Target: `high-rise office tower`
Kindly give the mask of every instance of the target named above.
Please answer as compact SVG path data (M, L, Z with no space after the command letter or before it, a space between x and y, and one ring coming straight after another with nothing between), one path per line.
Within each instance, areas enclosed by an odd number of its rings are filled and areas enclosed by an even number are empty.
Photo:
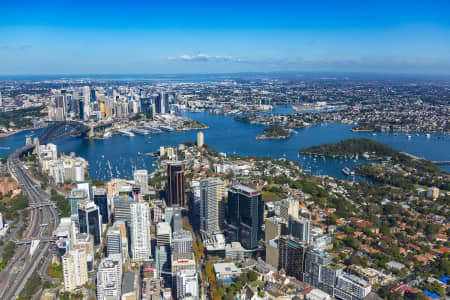
M343 273L343 268L333 264L330 257L328 253L317 249L310 249L306 252L305 259L305 264L303 277L303 281L309 284L326 292L332 296L334 296L334 290L336 278L339 275Z
M122 221L127 222L128 225L131 221L130 206L134 201L133 197L128 195L123 195L114 198L114 222L118 221Z
M182 162L171 162L173 163L168 163L167 168L168 181L167 184L167 205L169 206L178 205L183 207L185 204L184 197L185 199L184 180L184 168Z
M164 209L165 221L166 222L171 226L172 230L172 232L176 232L177 231L182 230L182 208L177 205L171 207L167 207Z
M131 243L132 255L133 259L138 261L147 260L151 257L151 247L150 224L150 211L148 203L142 202L137 203L133 203L130 205L131 219Z
M182 299L186 297L190 297L193 299L199 299L199 292L198 281L197 270L187 269L185 270L181 270L176 273L176 291L177 299Z
M247 249L252 249L257 248L259 239L263 237L262 228L263 222L264 204L262 200L261 193L249 187L241 185L236 185L231 188L228 193L228 219L230 224L238 228L238 238L241 242L243 247Z
M91 234L94 238L94 245L100 245L102 238L102 232L101 217L98 206L91 202L83 201L78 204L79 233L86 233Z
M108 224L110 218L109 217L109 213L107 195L106 190L101 188L95 188L94 195L94 203L99 207L100 213L102 217L102 223L104 224Z
M280 216L286 220L287 222L291 218L297 219L299 215L299 204L297 200L293 199L285 199L281 201L280 212Z
M305 254L307 250L307 246L303 243L293 238L287 236L283 236L279 238L279 262L278 267L285 270L287 275L295 277L302 282L303 278Z
M181 210L179 210L175 212L172 218L171 227L172 225L172 230L173 232L177 232L181 230L182 230L183 223Z
M106 247L107 255L108 257L115 254L122 254L122 234L120 228L116 227L109 227L106 236Z
M305 243L310 244L311 238L311 229L310 220L303 217L295 219L291 218L290 217L289 224L289 234L297 238L301 241Z
M185 254L189 254L192 253L193 249L193 240L191 232L187 231L179 231L173 233L172 243L173 245L173 251L172 251L174 255L178 255L180 257Z
M134 173L134 180L137 187L139 187L140 191L140 194L145 195L149 194L148 193L148 174L147 170L143 169L145 170L135 170Z
M165 282L165 286L170 286L171 282L171 268L170 247L168 246L156 246L155 254L156 262L157 275L159 278L163 278Z
M197 134L197 147L200 148L204 145L204 135L202 131L199 131Z
M200 183L200 229L206 232L210 233L214 233L219 231L223 228L224 206L224 200L225 186L224 182L219 179L213 178L209 179L203 180Z
M171 235L172 231L171 230L171 226L166 222L161 222L157 224L156 228L156 232L157 246L170 246L171 242Z
M78 218L78 204L83 201L88 200L88 196L85 190L79 189L73 189L70 194L69 199L70 204L71 216L74 220Z
M92 85L92 84L89 80L89 84L90 92L89 90L90 96L90 102L95 102L96 100L96 92L93 86Z
M97 299L102 300L107 300L114 299L121 300L122 269L122 264L121 259L119 255L114 255L111 257L105 258L100 262L97 273Z
M272 217L270 218L266 218L265 223L265 242L267 243L271 240L276 238L282 235L282 229L285 225L283 224L284 220L284 219L276 217Z
M75 249L66 252L62 257L63 276L64 280L64 285L65 291L74 291L78 287L83 285L88 282L87 256L85 249Z

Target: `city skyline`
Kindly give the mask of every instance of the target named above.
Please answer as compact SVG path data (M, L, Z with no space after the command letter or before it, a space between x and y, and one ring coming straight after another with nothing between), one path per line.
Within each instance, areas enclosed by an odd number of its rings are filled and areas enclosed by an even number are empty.
M175 2L171 4L134 2L126 4L115 1L104 3L92 3L84 1L73 3L41 3L37 5L27 1L20 3L4 3L6 13L0 21L0 53L1 75L40 74L163 74L186 73L281 72L358 72L421 74L449 74L450 58L450 31L449 2L435 1L431 3L420 3L380 1L373 5L351 1L344 4L325 1L316 4L290 1L284 1L275 5L265 1L240 3L233 1L223 4L211 3L207 5L197 2L191 3Z

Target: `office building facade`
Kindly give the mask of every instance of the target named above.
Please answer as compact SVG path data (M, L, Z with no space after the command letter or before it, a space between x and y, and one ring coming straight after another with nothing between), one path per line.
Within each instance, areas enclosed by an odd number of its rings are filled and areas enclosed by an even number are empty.
M219 179L212 178L214 179L201 180L200 185L200 229L206 232L210 233L214 233L219 232L223 228L224 210L224 194L225 186L224 182Z
M151 257L151 247L150 224L150 211L148 203L141 202L137 203L133 203L130 205L131 219L131 243L132 255L133 259L138 261L147 260Z
M303 275L305 256L307 249L306 245L300 241L291 237L287 236L283 236L279 238L278 250L279 248L279 258L278 269L285 269L287 276L293 276L302 282L303 279Z
M62 257L62 263L63 271L64 285L65 291L72 291L88 282L87 256L85 249L73 249L75 250L67 251Z
M243 247L247 249L253 249L257 248L259 239L263 238L262 227L263 223L264 205L261 195L258 191L243 185L238 185L231 188L228 193L228 222L233 225L238 229L238 238L241 242Z
M173 163L168 163L167 168L168 181L167 184L167 205L169 206L178 205L184 207L185 203L184 174L184 168L182 162L171 162Z
M100 212L98 206L91 202L83 201L78 204L79 233L87 233L92 235L94 239L94 244L99 245L102 240L102 230L101 217Z

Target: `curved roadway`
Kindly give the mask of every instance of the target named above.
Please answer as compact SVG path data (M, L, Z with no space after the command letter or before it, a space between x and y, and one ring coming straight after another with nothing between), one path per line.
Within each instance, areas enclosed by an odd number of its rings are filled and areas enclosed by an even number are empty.
M30 244L17 245L14 256L11 258L0 274L0 299L13 299L19 296L22 292L27 281L37 272L42 272L42 263L47 264L51 258L51 245L47 242L41 242L31 258L30 255ZM40 188L40 183L34 180L27 169L25 169L19 159L19 156L32 148L31 146L26 146L12 153L8 158L8 168L10 173L18 182L24 194L28 196L30 206L42 203L48 203L50 200L50 196ZM23 239L34 239L49 238L58 225L59 217L57 209L52 206L45 206L38 208L31 208L30 221L23 235Z

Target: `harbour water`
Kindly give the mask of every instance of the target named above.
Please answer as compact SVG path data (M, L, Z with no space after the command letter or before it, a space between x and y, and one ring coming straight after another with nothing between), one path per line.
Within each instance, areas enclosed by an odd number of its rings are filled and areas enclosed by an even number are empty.
M309 146L338 141L351 138L365 137L379 141L399 150L434 161L450 161L450 137L443 139L441 134L431 134L429 138L424 134L409 133L410 140L404 132L397 135L390 133L377 133L376 137L369 133L357 133L351 131L352 125L336 124L327 124L314 126L299 130L288 139L284 140L256 140L255 136L263 133L264 125L253 125L233 120L234 116L211 115L206 112L195 113L185 112L186 116L209 125L209 129L203 130L205 138L205 143L217 151L232 155L283 158L298 162L303 169L314 175L328 175L342 179L349 178L342 173L342 168L347 167L353 169L355 165L365 161L361 157L358 161L350 159L334 159L299 155L298 150ZM161 146L177 146L181 143L188 141L195 142L197 131L175 131L158 134L138 135L131 137L115 135L106 140L92 140L68 137L57 141L58 151L68 153L73 152L89 161L90 167L89 171L92 178L99 179L108 179L114 177L131 178L134 167L138 169L144 168L150 171L155 168L155 162L153 157L143 155L139 157L138 152L143 153L153 152ZM25 136L31 132L22 132L15 135L0 139L0 157L7 155L15 149L24 145ZM292 113L291 108L277 108L273 113ZM450 172L450 166L440 166L445 171ZM39 131L30 134L39 135Z

